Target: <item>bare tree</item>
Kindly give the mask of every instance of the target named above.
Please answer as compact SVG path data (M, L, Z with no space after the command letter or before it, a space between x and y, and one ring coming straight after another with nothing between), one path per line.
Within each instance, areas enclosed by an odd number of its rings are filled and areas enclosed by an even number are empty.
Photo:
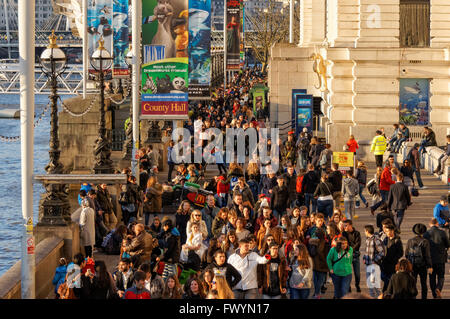
M270 50L275 43L289 42L289 6L280 9L279 5L280 1L274 0L265 0L266 6L263 10L254 12L253 14L245 16L246 22L250 30L245 35L245 42L250 45L255 55L255 58L261 62L263 72L265 72L270 58ZM298 4L294 8L294 39L299 39L299 15Z

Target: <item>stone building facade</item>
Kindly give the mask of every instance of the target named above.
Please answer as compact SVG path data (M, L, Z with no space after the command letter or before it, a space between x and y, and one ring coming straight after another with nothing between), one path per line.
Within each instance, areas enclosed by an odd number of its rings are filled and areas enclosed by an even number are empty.
M400 101L401 79L429 79L429 125L435 132L439 146L445 144L445 135L450 133L450 0L301 0L300 38L298 45L280 44L272 47L272 56L269 68L269 79L271 110L271 119L283 123L290 120L292 106L291 97L293 89L307 89L308 93L322 98L321 108L324 115L320 120L322 133L335 150L339 150L351 133L359 140L371 140L377 129L383 127L388 135L392 132L392 124L400 122ZM326 61L327 68L326 79L328 89L316 89L319 83L318 76L313 70L313 61L310 56L318 52ZM428 19L428 23L410 23L412 8L420 18L412 16L413 20ZM423 125L409 125L410 130L416 134L423 131Z

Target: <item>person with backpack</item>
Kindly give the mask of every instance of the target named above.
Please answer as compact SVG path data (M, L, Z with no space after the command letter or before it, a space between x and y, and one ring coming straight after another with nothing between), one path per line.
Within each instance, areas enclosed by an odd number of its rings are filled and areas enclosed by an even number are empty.
M393 274L395 274L395 267L402 256L404 251L402 242L399 235L395 231L395 227L393 223L389 224L383 225L383 231L386 236L383 240L383 243L386 249L386 255L381 264L381 279L384 283L382 291L385 292L388 286L390 280Z
M445 273L445 264L447 260L448 256L447 251L450 246L450 242L446 232L438 228L438 222L434 217L430 221L430 229L424 234L424 238L429 240L430 246L430 251L432 263L432 267L433 271L429 276L430 286L431 291L434 298L442 298L441 293L444 285Z
M417 277L420 276L421 289L421 293L422 299L427 299L427 272L431 275L433 271L432 266L432 261L430 251L430 244L428 240L423 237L427 230L426 225L419 223L413 226L412 231L416 236L408 240L405 251L405 257L412 263L413 267L413 276L417 283Z
M308 245L308 249L310 256L313 260L313 278L314 288L313 299L321 299L321 294L322 288L326 281L327 275L329 271L327 261L327 257L331 246L327 243L325 231L322 229L318 229L316 232L316 238L309 240Z
M377 298L381 293L381 271L380 267L386 255L385 251L385 247L382 241L375 234L373 225L365 225L366 247L365 254L363 257L364 262L366 266L366 279L370 294L373 298Z
M412 205L410 192L407 186L403 183L404 177L402 173L398 173L396 183L390 187L387 201L388 209L390 210L394 210L396 215L395 218L395 223L397 228L400 229L401 224L406 210L408 207Z
M328 177L328 181L333 185L332 193L333 192L334 207L339 208L340 206L341 199L342 195L342 187L343 175L339 170L339 164L337 163L332 163L331 168L332 172L331 172Z
M403 258L398 263L395 267L396 272L391 278L388 286L383 296L383 299L415 299L418 293L416 286L416 282L411 274L412 272L412 265L407 259Z
M333 186L328 180L328 174L323 174L321 178L321 182L318 184L314 193L314 198L317 198L317 208L318 212L322 212L327 220L331 218L333 213Z
M368 203L364 196L363 195L363 191L366 186L367 180L367 167L366 167L364 162L362 161L358 161L358 166L357 166L355 178L357 179L359 186L359 196L361 200L364 204L366 208L368 207ZM358 204L356 208L360 208Z
M353 271L355 278L355 287L357 292L359 293L361 292L360 285L360 256L361 236L360 232L353 227L353 223L351 219L346 219L348 220L344 220L344 230L341 235L346 238L350 247L352 247L353 251L353 258L352 263ZM348 291L351 292L351 289Z
M315 172L313 164L308 164L308 169L307 173L303 177L301 193L304 194L305 201L305 205L308 209L308 215L312 212L317 212L317 201L314 197L314 193L317 187L320 182L320 178L316 171ZM312 211L310 206L312 202Z
M346 172L346 178L344 178L342 185L342 191L344 198L344 205L346 218L349 219L358 218L355 215L355 211L356 197L359 193L359 184L357 180L353 176L353 170L351 169Z

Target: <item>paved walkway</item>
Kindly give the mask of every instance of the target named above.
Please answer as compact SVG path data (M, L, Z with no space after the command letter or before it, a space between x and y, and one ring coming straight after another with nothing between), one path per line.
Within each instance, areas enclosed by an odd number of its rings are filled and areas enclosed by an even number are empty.
M428 188L424 190L420 190L420 197L413 197L413 204L406 212L401 228L401 238L405 249L408 238L414 237L412 230L413 225L420 222L427 225L433 214L433 208L438 201L440 196L447 193L449 187L445 185L434 176L422 171L423 182ZM376 226L376 221L375 216L371 216L369 208L360 208L355 211L360 218L354 219L354 225L357 230L361 232L362 241L361 250L361 255L364 255L365 244L364 225L369 224ZM119 260L119 256L111 256L96 252L93 257L97 260L105 260L108 270L112 273L116 268ZM446 279L442 294L444 298L450 298L450 278L449 267L446 268ZM365 267L361 259L361 285L362 293L368 294L368 290L365 278ZM330 283L327 284L328 289L323 298L328 299L333 298L333 285ZM215 165L207 169L207 176L210 177L217 173ZM375 168L374 164L369 164L369 179L375 174ZM165 172L160 174L160 180L165 180L166 176ZM369 200L370 197L365 189L364 194ZM428 297L432 298L431 292L428 290ZM420 295L420 283L418 283L419 297ZM354 283L352 280L352 290L354 291Z

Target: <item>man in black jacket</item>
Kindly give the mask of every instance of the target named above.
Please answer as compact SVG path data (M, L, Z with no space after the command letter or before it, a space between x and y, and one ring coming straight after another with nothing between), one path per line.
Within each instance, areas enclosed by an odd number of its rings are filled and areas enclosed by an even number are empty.
M394 210L396 214L395 219L395 223L399 231L402 222L405 211L407 207L412 205L410 193L408 188L403 182L403 178L404 178L402 173L397 173L397 182L391 186L389 191L387 204L389 210Z
M318 184L320 183L320 178L316 171L315 173L314 167L312 164L308 164L308 172L304 175L302 183L302 194L304 194L305 198L305 205L308 209L308 215L311 213L310 204L312 201L312 212L317 212L317 201L314 197L314 193L316 189Z
M349 246L353 248L353 258L352 263L355 279L355 286L358 293L361 292L360 285L360 255L361 237L360 232L355 229L352 224L352 220L349 219L344 221L344 230L341 235L346 238Z
M294 168L291 164L287 167L287 171L283 176L285 179L285 184L288 190L289 197L288 198L288 208L292 208L295 204L297 196L296 190L296 186L297 176L295 172Z
M382 262L381 267L381 278L384 282L383 289L383 293L385 292L388 286L390 280L392 276L395 272L395 267L399 260L403 255L403 247L402 242L399 236L395 232L395 226L392 224L383 225L383 231L386 235L383 241L383 243L386 248L386 255Z
M450 242L446 232L438 228L438 222L436 218L432 218L429 224L430 228L424 235L425 239L429 240L430 244L430 251L432 263L432 267L433 271L429 276L430 283L430 287L432 294L434 298L441 298L441 292L444 284L445 274L445 264L447 260L447 250L450 246Z
M119 263L118 266L118 270L114 275L115 285L117 289L117 292L120 298L122 298L124 294L127 289L132 287L133 285L134 277L134 273L131 261L129 258L122 258Z
M160 261L171 263L178 263L180 255L180 236L176 236L173 231L174 229L172 222L172 220L168 219L163 222L163 230L162 237L163 245L159 245L165 248L165 251Z
M333 191L332 189L333 194L333 198L335 203L335 207L339 207L342 195L342 187L343 175L338 169L340 164L336 163L332 163L332 171L329 175L328 177L328 181L333 185Z
M414 225L412 230L416 236L408 240L405 251L405 257L412 263L413 267L413 276L417 282L417 276L420 276L421 288L422 299L427 299L427 271L429 275L433 272L432 266L432 262L430 252L430 242L423 237L427 230L425 225L419 223Z
M214 261L207 266L205 270L211 269L216 276L223 276L225 277L230 288L233 289L240 281L242 277L240 273L236 269L235 267L231 265L226 262L226 256L223 250L219 249L214 254Z
M270 206L274 215L278 221L281 221L281 217L286 214L286 210L288 206L288 199L289 197L288 190L285 184L285 179L281 175L277 177L277 181L278 185L273 188L270 201Z

